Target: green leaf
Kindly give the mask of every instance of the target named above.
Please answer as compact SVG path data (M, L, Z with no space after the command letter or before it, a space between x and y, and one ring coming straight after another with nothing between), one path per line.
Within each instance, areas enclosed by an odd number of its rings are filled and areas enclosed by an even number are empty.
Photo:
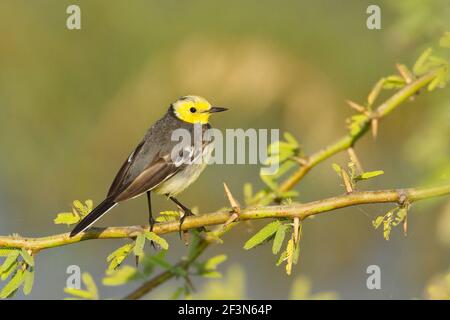
M34 267L34 257L29 254L26 249L22 248L21 252L20 253L23 259L28 266L33 267Z
M12 248L0 248L0 257L4 257L9 255L12 251L16 251L18 249Z
M392 216L396 208L387 213L383 222L383 238L384 236L385 240L389 240L390 239L390 235L392 228Z
M153 241L157 244L164 250L168 250L169 246L169 245L165 239L159 236L153 232L147 231L149 232L145 232L145 236L148 240Z
M162 267L164 269L168 270L172 268L172 266L169 262L165 260L165 255L167 251L161 251L161 252L155 255L151 256L145 256L144 259L145 263L148 263Z
M386 78L385 79L383 87L385 89L396 89L401 88L406 85L406 82L404 78L400 76L396 75L393 75Z
M426 73L428 70L426 66L426 63L432 52L432 48L428 48L421 54L414 65L413 70L414 74L419 75Z
M15 292L21 285L25 279L24 278L24 272L22 269L18 269L17 271L8 283L5 285L0 293L0 298L4 299L9 297L13 295Z
M171 270L172 273L180 277L184 277L188 276L188 272L183 268L178 266L174 267Z
M338 164L334 163L332 165L333 170L339 175L341 174L342 170L342 169Z
M89 273L85 272L82 275L82 280L87 290L90 294L91 295L91 299L97 300L99 298L98 294L98 290L96 285L92 277Z
M276 220L268 224L259 231L245 243L244 248L244 249L248 250L260 244L275 233L281 224L280 220Z
M273 254L278 254L281 248L285 238L286 232L286 231L289 227L289 225L283 224L284 225L280 225L276 232L273 243L272 250Z
M217 268L217 266L225 261L226 261L227 257L226 255L222 254L213 257L207 260L204 267L207 270L211 270L209 271L216 270Z
M79 212L83 212L84 210L84 206L81 201L77 200L74 200L73 203L73 207L79 211Z
M0 277L2 281L6 280L17 268L18 266L18 262L16 261L14 261L12 265L10 265L8 269L6 269L2 274L1 272L1 277Z
M377 171L365 172L358 176L353 179L356 181L365 180L373 178L380 175L384 174L384 171L380 170Z
M356 114L351 117L349 121L349 125L348 126L350 130L350 134L353 136L359 134L362 126L368 119L367 115L363 114Z
M165 212L160 212L161 215L156 218L156 221L159 222L168 222L175 221L179 218L180 214L178 211L163 211Z
M210 278L214 279L221 278L222 276L222 274L220 272L216 271L208 271L210 272L206 272L202 273L202 276L206 278Z
M199 244L201 240L201 238L198 232L199 231L193 230L191 234L192 234L192 236L189 247L188 254L188 258L189 260L196 256L197 255L200 248L199 249Z
M372 221L372 223L375 229L376 229L383 223L384 217L385 216L380 216L376 217L376 219Z
M294 198L298 197L299 193L297 190L289 190L291 191L286 191L280 194L279 197L282 199L287 199Z
M392 224L395 226L396 226L403 222L407 215L407 208L405 207L401 207L396 213L394 221Z
M103 279L102 283L107 286L117 286L122 285L136 279L140 278L139 272L136 268L129 266L123 266L123 267L116 270L111 270L107 271L107 276Z
M244 196L247 200L247 198L252 198L253 196L253 187L251 183L245 183L243 187L243 192Z
M442 47L446 48L450 48L450 32L445 32L443 36L441 38L439 42L439 45Z
M172 295L170 298L170 300L178 300L185 291L185 288L183 287L179 287Z
M144 251L145 239L146 238L144 234L139 234L136 238L134 247L133 251L136 256L140 257L144 255Z
M247 204L251 203L253 196L253 187L251 183L245 183L243 187L244 200L246 204Z
M178 211L163 211L159 213L161 214L160 215L168 216L176 218L179 218L180 216L180 212Z
M442 67L438 72L436 76L430 83L428 86L428 90L431 91L438 87L442 88L445 87L446 84L448 80L448 67Z
M143 260L142 263L143 268L142 269L142 274L147 277L152 274L155 269L155 264L151 263L147 260Z
M133 248L134 244L130 243L120 247L110 254L107 258L107 262L111 262L110 263L108 267L108 270L113 270L120 266L129 254Z
M284 139L293 147L299 148L299 144L298 142L294 136L288 132L284 132L283 135Z
M279 257L278 262L277 260L276 266L278 266L282 264L287 258L287 251L283 251Z
M260 173L260 177L261 179L269 188L270 189L274 191L278 189L278 186L276 182L274 181L272 176L271 175L263 174Z
M87 212L90 213L93 209L93 201L90 199L89 199L85 201L85 207Z
M287 161L283 162L271 177L276 178L278 178L282 176L291 169L296 166L296 162L292 161Z
M34 281L34 269L32 268L25 270L24 281L23 291L24 295L29 295L31 292L33 287Z
M286 258L287 262L286 267L286 271L287 275L290 275L292 272L293 256L295 249L295 247L293 239L291 238L288 242L286 250Z
M0 274L7 270L17 259L19 257L20 251L18 250L14 250L8 255L3 264L0 268Z
M64 292L67 294L84 299L92 299L92 296L90 292L81 289L71 288L64 288ZM69 300L74 299L72 298L66 298Z
M54 223L57 224L64 224L71 225L77 223L81 220L80 216L72 212L65 212L61 213L58 213L56 218L54 219Z
M92 211L93 205L93 201L89 199L90 200L86 200L84 204L81 201L77 200L73 201L73 208L83 217L90 213Z

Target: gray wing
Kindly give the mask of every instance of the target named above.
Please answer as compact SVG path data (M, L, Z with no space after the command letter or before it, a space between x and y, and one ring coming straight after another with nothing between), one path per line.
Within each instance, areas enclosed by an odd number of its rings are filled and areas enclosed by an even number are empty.
M167 121L158 121L155 125L151 127L145 136L121 167L114 180L108 192L108 197L110 197L116 202L123 201L137 196L155 187L176 173L183 166L178 166L173 163L171 159L171 154L172 148L175 143L170 140L171 129L167 127Z
M127 186L128 181L132 180L132 172L129 171L133 167L134 161L134 156L139 153L144 143L144 140L139 143L139 144L132 153L129 157L123 164L116 175L114 180L110 187L108 192L107 197L110 197L119 194L122 189Z
M142 172L119 194L115 196L115 201L118 202L133 198L145 192L154 188L164 181L168 179L178 171L182 167L178 167L162 158L158 158L157 160L152 163Z
M112 198L114 202L118 202L133 198L143 193L156 187L161 183L172 177L180 170L184 169L187 164L182 162L178 163L173 162L171 156L173 148L179 142L171 140L172 131L179 128L184 128L192 132L193 126L189 124L177 119L169 113L165 117L158 121L149 129L144 138L125 162L120 169L113 182L107 196ZM211 127L208 125L204 125L203 131ZM190 147L192 148L193 140Z

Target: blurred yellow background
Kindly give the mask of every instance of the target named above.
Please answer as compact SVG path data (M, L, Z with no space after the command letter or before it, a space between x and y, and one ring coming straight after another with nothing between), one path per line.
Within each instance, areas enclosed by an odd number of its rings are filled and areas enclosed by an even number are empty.
M436 44L444 31L450 31L450 3L445 0L423 1L378 1L382 11L382 30L368 30L366 9L372 1L205 1L122 1L2 0L0 9L0 235L18 233L25 236L42 236L68 231L65 227L52 224L56 213L67 210L74 199L93 199L96 204L102 200L118 168L149 126L166 111L170 103L182 95L193 94L204 96L213 104L230 107L230 111L212 120L217 128L276 128L292 133L304 147L308 155L346 133L345 120L352 112L344 99L363 102L374 83L381 77L395 73L395 62L411 65L425 48ZM336 291L340 298L421 298L428 280L450 268L450 202L444 198L414 204L410 215L408 238L396 229L388 243L371 224L372 219L390 206L376 205L347 209L320 216L304 224L300 261L291 277L286 276L267 245L245 252L241 246L250 235L244 225L224 237L225 244L211 247L205 256L225 252L229 257L222 270L238 264L245 282L243 298L288 298L296 275L307 275L316 291ZM365 189L408 187L442 179L450 167L450 94L448 89L430 93L424 92L412 102L407 103L381 122L378 139L365 137L355 147L365 170L385 170L384 175L361 185ZM37 256L36 281L31 298L63 298L67 265L76 264L100 280L106 267L104 258L124 240L88 241L46 251ZM221 186L225 180L240 200L243 183L250 182L262 188L257 165L215 165L209 167L197 182L179 198L206 213L228 204ZM316 167L297 188L300 192L299 201L305 202L343 193L343 189L330 166L334 162L346 164L344 153ZM146 199L140 198L121 205L96 224L103 226L142 224L147 221ZM78 3L82 13L82 29L69 31L66 27L66 7ZM372 264L380 265L382 273L382 290L366 289L366 267ZM187 252L177 235L171 235L169 258L173 261ZM101 297L122 297L137 284L101 289ZM153 207L160 211L174 209L173 204L160 197ZM172 282L153 297L168 297L175 286ZM255 221L253 232L262 224Z

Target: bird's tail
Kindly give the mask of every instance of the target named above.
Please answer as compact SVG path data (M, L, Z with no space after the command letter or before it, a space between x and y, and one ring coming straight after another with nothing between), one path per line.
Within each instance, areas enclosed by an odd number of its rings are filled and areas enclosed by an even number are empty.
M83 220L79 222L71 232L69 237L72 237L76 235L81 232L85 231L87 229L117 204L118 203L114 202L111 198L107 198L102 202L89 213Z

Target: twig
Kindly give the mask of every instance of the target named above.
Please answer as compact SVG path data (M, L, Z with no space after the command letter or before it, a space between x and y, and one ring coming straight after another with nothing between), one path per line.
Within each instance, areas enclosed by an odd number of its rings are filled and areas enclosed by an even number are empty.
M290 191L313 167L334 155L351 147L366 133L370 126L372 119L368 118L368 120L362 124L357 132L353 134L348 134L329 146L316 152L308 157L308 162L297 170L293 175L288 178L281 184L280 189L281 192ZM379 120L391 112L403 102L416 93L420 89L428 85L436 76L439 70L433 70L405 86L390 98L383 103L376 109L377 115Z
M397 190L390 190L355 192L348 194L301 204L271 206L267 206L258 208L252 207L241 210L240 221L270 218L293 218L298 217L302 220L309 216L345 207L363 204L393 202L397 202L406 195L409 203L428 198L450 194L450 184L446 185L428 188L416 188ZM143 227L135 226L128 226L124 227L95 228L74 237L70 238L68 233L61 234L49 237L39 238L13 237L0 236L0 247L23 248L36 252L41 250L75 243L93 239L106 239L131 238L148 229L148 226ZM185 219L182 228L183 230L194 229L202 227L223 224L229 219L229 212L215 212L194 216L190 216ZM172 221L170 222L160 223L155 225L153 231L157 234L165 234L179 231L179 221Z

